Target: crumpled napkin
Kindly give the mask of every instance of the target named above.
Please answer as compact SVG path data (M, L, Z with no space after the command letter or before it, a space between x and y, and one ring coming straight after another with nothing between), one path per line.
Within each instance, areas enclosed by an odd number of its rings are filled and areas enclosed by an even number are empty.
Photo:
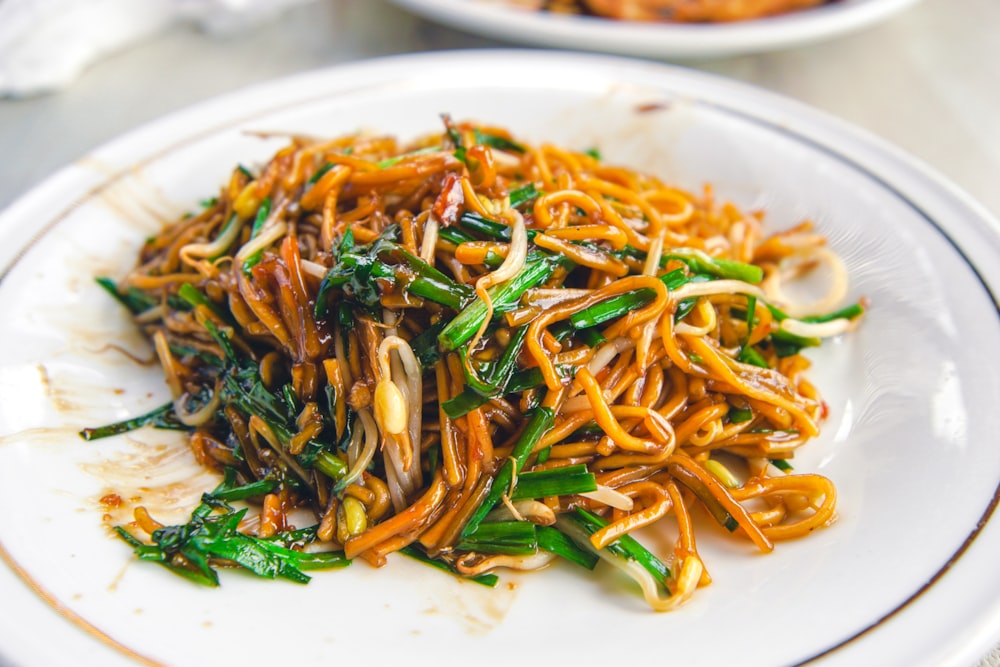
M310 0L0 0L0 97L21 97L56 91L70 84L91 63L178 23L189 22L213 33L228 33L249 27L271 18L289 7Z

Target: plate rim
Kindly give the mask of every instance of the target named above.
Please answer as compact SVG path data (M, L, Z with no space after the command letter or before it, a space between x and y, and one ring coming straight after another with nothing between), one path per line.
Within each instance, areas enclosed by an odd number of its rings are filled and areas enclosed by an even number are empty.
M426 19L464 31L486 36L497 37L525 45L550 46L573 50L590 50L622 55L658 58L713 58L791 48L844 35L878 23L916 4L922 0L863 0L844 5L838 4L822 6L778 16L739 22L702 24L687 23L678 24L615 20L589 16L554 15L502 6L480 0L391 0L394 4Z

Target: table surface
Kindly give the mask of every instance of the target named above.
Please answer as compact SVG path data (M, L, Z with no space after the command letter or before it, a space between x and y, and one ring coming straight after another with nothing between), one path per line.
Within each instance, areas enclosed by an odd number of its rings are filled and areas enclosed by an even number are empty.
M296 72L388 54L444 49L501 47L511 45L438 26L379 0L321 0L293 8L265 26L217 38L187 27L177 27L92 65L73 86L57 94L22 100L0 100L0 210L60 167L120 134L174 110L247 85ZM881 24L857 33L808 46L762 54L683 62L685 66L747 82L810 104L866 129L924 161L1000 217L1000 124L995 119L1000 106L1000 43L994 28L1000 24L1000 3L996 0L926 0ZM999 647L981 661L981 667L1000 665Z

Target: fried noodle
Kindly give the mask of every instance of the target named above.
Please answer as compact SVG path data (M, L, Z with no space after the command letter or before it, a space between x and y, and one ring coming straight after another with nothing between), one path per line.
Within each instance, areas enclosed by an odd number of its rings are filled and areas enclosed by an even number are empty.
M141 299L135 322L154 343L173 397L172 409L201 460L245 484L268 483L249 498L254 516L240 530L264 538L287 531L293 509L313 511L318 544L380 567L392 552L412 548L469 576L498 568L535 569L553 560L547 531L558 530L581 550L610 561L638 581L651 607L672 610L711 580L694 538L712 525L766 554L781 540L805 536L835 520L836 488L822 475L790 473L787 460L818 432L827 408L805 374L809 364L800 349L853 328L862 308L820 317L782 289L818 262L835 272L834 294L814 301L828 308L845 295L845 268L809 223L768 236L761 218L715 200L711 188L688 193L653 176L603 162L598 154L518 141L505 130L445 118L445 130L405 146L393 137L353 134L330 140L297 137L255 171L240 167L203 210L173 222L143 245L136 268L117 284L117 294ZM673 536L674 547L653 570L612 547L631 549L631 535L650 530ZM131 533L152 533L161 527L142 509ZM501 530L528 535L526 545L491 535Z

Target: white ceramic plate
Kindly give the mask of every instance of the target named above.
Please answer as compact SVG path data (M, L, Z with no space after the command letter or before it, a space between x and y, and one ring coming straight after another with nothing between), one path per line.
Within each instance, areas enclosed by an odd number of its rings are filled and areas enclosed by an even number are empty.
M1000 375L1000 235L997 223L939 178L885 145L808 108L757 90L684 70L614 58L547 53L478 51L391 58L298 76L218 99L137 130L59 172L0 216L0 338L0 556L0 653L15 665L197 665L224 652L232 664L255 665L458 659L475 664L510 664L528 654L608 665L629 653L686 665L967 665L1000 636L1000 525L992 515L1000 482ZM137 414L166 399L160 371L132 360L151 356L124 314L93 282L94 275L119 276L131 266L137 247L158 225L214 192L236 162L252 163L269 155L280 142L252 137L246 131L289 131L333 135L366 126L409 136L437 129L441 112L507 126L521 137L601 150L606 160L646 169L691 188L711 181L719 195L748 208L764 207L774 230L811 217L849 265L852 297L869 297L873 305L859 331L816 352L813 376L832 408L824 433L795 460L800 471L820 470L839 486L839 521L805 540L782 544L767 558L705 526L699 545L715 581L677 613L651 614L637 594L610 574L593 579L567 567L505 580L495 591L460 581L399 556L378 572L363 564L317 575L308 586L263 581L225 571L221 589L198 588L151 564L138 563L106 527L99 499L110 490L162 513L188 507L215 482L197 468L175 434L151 431L89 444L77 438L77 429Z
M598 17L560 15L527 10L516 6L509 0L391 0L396 4L435 21L460 29L517 43L657 58L704 58L783 49L838 36L873 25L914 4L918 0L840 0L832 4L778 16L743 22L706 24L677 24L611 20Z

